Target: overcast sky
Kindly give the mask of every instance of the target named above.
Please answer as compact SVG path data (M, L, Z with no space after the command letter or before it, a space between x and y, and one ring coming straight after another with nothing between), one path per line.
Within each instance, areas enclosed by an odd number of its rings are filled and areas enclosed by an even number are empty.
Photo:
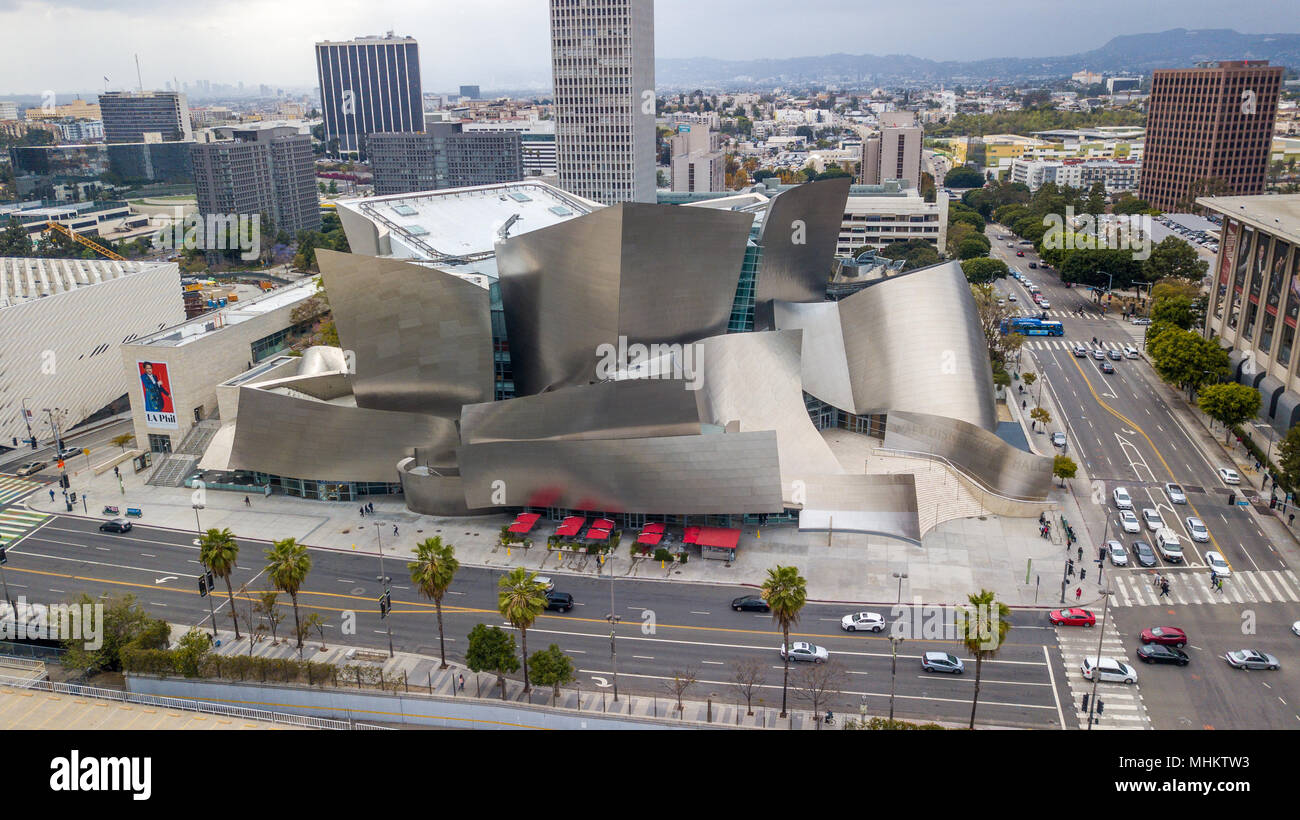
M170 78L284 86L315 86L314 41L394 31L418 38L425 91L447 91L463 83L491 87L550 86L547 0L85 0L0 0L0 94L102 89L105 75L111 88L135 87L134 54L139 53L145 88L159 88ZM1090 50L1116 35L1184 28L1233 28L1244 33L1278 33L1299 31L1298 0L1104 0L1070 3L1054 0L656 0L657 57L789 57L837 53L908 54L935 59L975 59L1000 56L1051 56Z

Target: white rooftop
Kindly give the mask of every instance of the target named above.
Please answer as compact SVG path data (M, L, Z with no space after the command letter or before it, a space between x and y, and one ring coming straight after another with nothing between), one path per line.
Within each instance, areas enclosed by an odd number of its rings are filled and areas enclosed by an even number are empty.
M317 293L316 280L312 277L283 288L277 289L247 302L240 302L205 314L177 325L162 330L138 340L132 344L176 347L189 344L232 325L236 325L279 308L289 306L305 300Z
M102 260L0 257L0 309L27 301L58 294L116 279L147 270L155 270L164 266L177 267L174 263Z
M604 207L599 204L539 181L522 181L502 184L338 200L337 207L351 211L375 223L381 234L387 232L393 242L393 255L434 261L469 256L469 261L493 256L499 229L513 217L517 217L508 230L511 237L560 223Z

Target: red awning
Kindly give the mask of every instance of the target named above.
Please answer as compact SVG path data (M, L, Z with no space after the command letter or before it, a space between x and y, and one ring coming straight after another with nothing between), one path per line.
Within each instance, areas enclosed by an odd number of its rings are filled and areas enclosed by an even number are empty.
M610 535L610 530L606 529L599 529L594 527L589 529L585 537L588 540L607 540Z
M664 535L662 533L648 532L642 532L637 539L637 543L652 545L658 544Z
M665 533L665 525L662 523L648 523L641 529L642 533Z
M703 527L688 527L683 538L684 543L692 543L696 545L736 550L741 529L733 528Z
M518 533L520 534L529 532L532 528L533 524L519 523L518 522L511 525L507 528L507 532L512 533Z
M608 530L613 530L616 525L614 521L602 518L593 522L592 526L596 528Z
M583 517L571 516L562 522L555 532L556 536L576 536L585 524L587 520Z
M540 517L540 514L534 513L521 513L517 517L513 524L508 527L507 531L511 533L527 533L533 528Z

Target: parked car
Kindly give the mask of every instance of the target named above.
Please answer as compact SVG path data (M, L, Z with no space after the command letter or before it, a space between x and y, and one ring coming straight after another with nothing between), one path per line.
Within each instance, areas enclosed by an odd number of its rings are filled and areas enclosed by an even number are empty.
M1133 505L1131 498L1125 487L1118 487L1114 489L1112 494L1115 506L1118 510L1131 510Z
M1080 626L1091 627L1095 626L1096 618L1093 612L1079 608L1068 608L1049 612L1049 622L1058 626Z
M568 593L551 591L546 593L547 602L546 609L567 612L572 609L574 602L573 596Z
M20 477L26 477L37 473L49 466L47 462L38 460L26 463L17 469L16 475Z
M1186 633L1181 629L1174 627L1158 626L1145 629L1140 633L1140 641L1144 644L1159 644L1180 647L1186 646L1187 640Z
M1065 433L1058 431L1052 433L1051 440L1052 445L1056 447L1064 447L1067 442Z
M1111 374L1115 373L1115 369L1113 365L1108 361L1103 361L1100 367L1101 372L1107 374Z
M1190 658L1183 650L1160 644L1145 644L1136 649L1136 656L1145 663L1171 664L1182 666L1188 665Z
M1219 468L1217 472L1220 477L1226 484L1233 485L1239 485L1241 481L1239 474L1234 470L1230 468Z
M1122 529L1127 533L1139 533L1141 530L1141 526L1137 517L1131 509L1126 509L1119 512L1119 518Z
M1085 657L1080 665L1081 670L1085 679L1091 681L1095 675L1100 682L1119 682L1130 685L1137 683L1137 674L1135 669L1130 665L1109 657L1089 658Z
M1185 524L1190 535L1193 541L1200 542L1210 542L1208 530L1202 520L1196 517L1186 517Z
M1153 508L1143 508L1141 512L1145 525L1149 531L1155 532L1164 527L1164 523L1162 518L1157 510Z
M1222 555L1222 554L1216 551L1207 551L1205 554L1206 565L1219 577L1229 577L1231 574L1231 568Z
M736 611L754 611L766 613L770 611L770 606L766 600L759 596L742 596L732 600L731 605L732 609Z
M829 653L825 648L806 642L796 642L791 645L788 654L784 643L780 649L780 656L784 659L788 656L791 661L805 661L818 663L825 662L829 657Z
M871 612L859 612L844 616L841 621L841 628L849 632L862 631L881 632L885 627L885 623L883 618L880 614Z
M941 672L961 675L964 670L964 664L961 659L948 653L928 651L922 655L921 662L923 670L928 673Z
M1134 541L1131 545L1138 565L1144 568L1156 567L1158 563L1155 552L1148 542L1140 541Z
M1280 668L1280 663L1276 657L1260 650L1243 649L1227 652L1224 656L1225 660L1233 667L1241 669L1261 669L1276 670Z
M1172 504L1187 504L1186 496L1182 487L1175 483L1165 483L1165 490Z
M103 532L122 533L130 532L133 527L131 522L121 518L117 518L101 523L99 530Z
M1127 553L1121 542L1114 540L1110 540L1106 542L1106 549L1110 559L1112 566L1120 567L1128 565Z

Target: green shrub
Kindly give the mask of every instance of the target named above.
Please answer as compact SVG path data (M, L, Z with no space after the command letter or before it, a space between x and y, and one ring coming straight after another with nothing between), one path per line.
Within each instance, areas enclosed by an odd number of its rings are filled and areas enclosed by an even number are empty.
M671 553L666 549L661 547L656 549L654 553L654 560L659 561L670 561L672 557Z

